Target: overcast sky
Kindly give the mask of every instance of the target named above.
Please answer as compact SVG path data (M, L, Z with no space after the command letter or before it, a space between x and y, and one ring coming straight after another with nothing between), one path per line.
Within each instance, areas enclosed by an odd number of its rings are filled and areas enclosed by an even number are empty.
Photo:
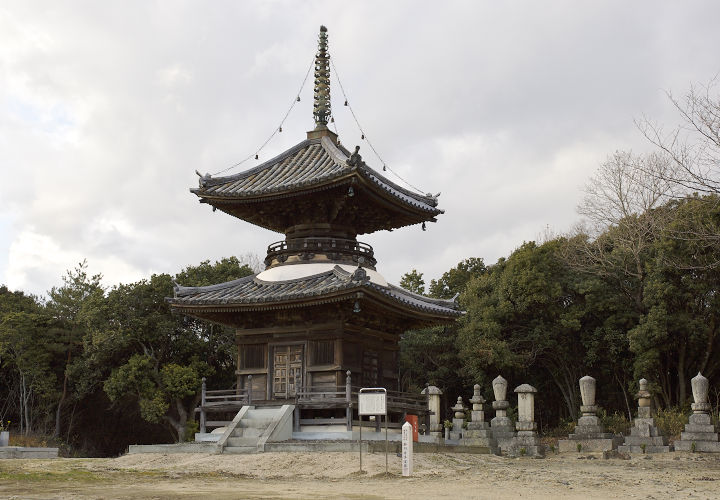
M379 271L393 283L413 267L424 273L427 283L467 257L483 257L488 264L547 232L564 233L579 219L575 211L585 183L605 157L617 149L650 150L632 121L644 115L672 127L679 122L664 92L684 93L692 83L706 83L720 72L720 2L449 1L54 1L2 0L0 12L0 283L38 295L59 283L64 272L86 258L92 273L103 273L105 285L135 281L159 272L175 273L187 265L252 252L264 258L266 245L283 238L200 204L187 189L197 185L196 171L215 173L252 154L276 128L299 89L314 54L319 24L328 26L330 53L361 125L387 165L423 192L441 193L439 206L447 211L424 232L417 226L360 237L375 248ZM282 130L261 153L260 162L303 140L312 126L312 80ZM382 169L354 125L333 76L333 108L341 140L350 150L357 143L368 165ZM253 159L229 174L258 165Z

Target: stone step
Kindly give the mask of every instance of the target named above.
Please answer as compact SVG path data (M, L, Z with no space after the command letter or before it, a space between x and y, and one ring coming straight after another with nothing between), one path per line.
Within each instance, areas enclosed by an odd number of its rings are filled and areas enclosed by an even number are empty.
M223 453L228 454L250 454L257 453L257 446L229 446L224 448Z
M225 446L232 447L256 446L258 441L257 437L230 437L227 441L227 445Z
M252 437L256 438L260 436L266 430L267 426L261 427L237 427L233 432L232 437Z
M280 413L280 408L256 408L254 409L249 409L246 414L244 418L251 419L260 419L271 420Z
M248 418L244 418L239 422L238 427L243 428L267 428L274 419Z

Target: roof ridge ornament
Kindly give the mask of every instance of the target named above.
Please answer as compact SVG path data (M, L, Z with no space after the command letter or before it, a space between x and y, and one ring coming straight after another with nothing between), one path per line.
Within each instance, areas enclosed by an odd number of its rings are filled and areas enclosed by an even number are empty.
M313 113L316 125L315 130L323 130L327 129L328 120L331 114L330 85L330 56L328 52L328 41L327 28L324 26L320 26L318 49L315 59L314 104L313 109Z
M361 155L359 154L360 146L356 145L354 153L352 153L350 157L346 160L346 165L353 167L361 166L362 162L363 164Z

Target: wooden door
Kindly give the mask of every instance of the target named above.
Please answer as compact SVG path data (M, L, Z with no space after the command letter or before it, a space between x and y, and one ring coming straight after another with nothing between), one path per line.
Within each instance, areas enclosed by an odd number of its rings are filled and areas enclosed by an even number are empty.
M273 375L273 398L291 398L296 396L296 381L302 387L303 351L303 345L288 345L286 346L275 346L273 350L274 354Z

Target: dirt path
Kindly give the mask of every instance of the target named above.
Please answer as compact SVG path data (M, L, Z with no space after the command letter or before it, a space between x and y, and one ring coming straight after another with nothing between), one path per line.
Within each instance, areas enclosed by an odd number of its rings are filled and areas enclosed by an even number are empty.
M358 473L358 455L347 453L267 453L254 455L129 455L111 459L0 460L0 498L35 499L141 499L190 498L227 499L235 498L390 499L417 498L456 499L460 498L497 499L530 498L534 499L679 498L720 498L720 456L676 453L628 460L578 459L576 454L553 456L543 460L503 458L485 455L448 454L415 454L415 475L409 478L400 477L400 458L390 455L390 474L386 476L384 454L372 454L363 457L364 474Z

